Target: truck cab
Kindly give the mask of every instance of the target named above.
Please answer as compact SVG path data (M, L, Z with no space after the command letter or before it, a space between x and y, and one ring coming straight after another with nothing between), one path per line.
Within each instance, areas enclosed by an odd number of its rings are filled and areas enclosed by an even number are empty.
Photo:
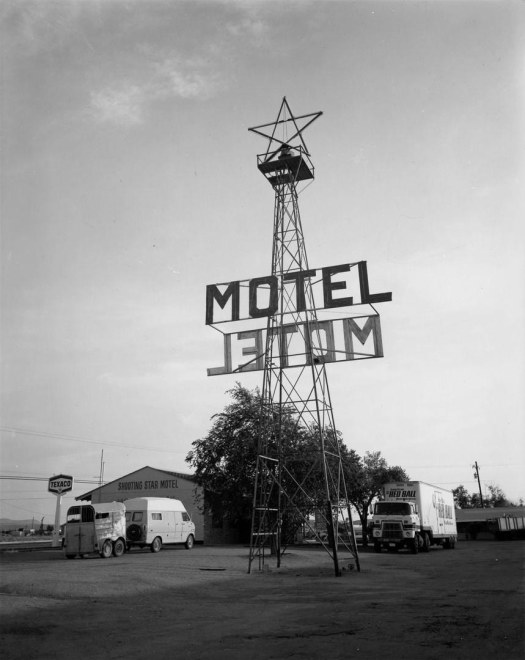
M392 552L407 547L414 555L421 551L428 552L431 545L440 545L450 549L454 548L457 537L457 532L453 496L451 491L420 481L386 483L383 488L383 499L375 504L372 520L372 535L375 551L379 552L384 548Z
M383 547L394 550L405 547L417 552L419 548L419 542L418 533L420 529L420 521L415 502L392 502L382 501L375 504L372 522L372 533L375 551L380 552Z

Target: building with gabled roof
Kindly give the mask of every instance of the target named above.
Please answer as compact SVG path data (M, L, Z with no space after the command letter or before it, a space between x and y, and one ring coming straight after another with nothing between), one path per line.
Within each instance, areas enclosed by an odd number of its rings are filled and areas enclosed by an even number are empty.
M146 466L93 489L75 498L78 501L87 501L95 503L118 501L119 502L137 497L164 497L181 500L195 524L195 533L196 541L204 542L204 517L198 506L199 490L193 475Z
M204 497L203 489L197 485L193 475L146 466L93 489L75 498L78 501L85 501L93 503L111 502L116 501L120 502L137 497L165 497L181 500L195 525L195 538L196 542L212 544L217 543L235 543L239 541L239 531L230 527L226 521L212 519L212 516L203 513L202 508Z

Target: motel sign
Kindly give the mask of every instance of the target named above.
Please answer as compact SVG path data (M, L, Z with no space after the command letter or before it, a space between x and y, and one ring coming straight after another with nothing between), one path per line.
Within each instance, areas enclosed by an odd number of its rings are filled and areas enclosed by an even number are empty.
M306 366L313 360L323 363L382 357L383 353L380 318L373 304L392 301L392 292L371 293L366 260L316 269L302 270L244 280L208 285L206 291L206 323L223 333L224 362L222 366L208 369L208 376L264 369L265 348L269 331L278 337L279 352L272 359L282 368ZM269 329L268 318L281 314L279 326ZM308 320L312 311L318 312L316 321ZM292 311L279 311L288 308L282 301L289 301ZM331 317L325 320L320 318L323 312L328 312ZM334 310L339 310L341 318L333 318Z

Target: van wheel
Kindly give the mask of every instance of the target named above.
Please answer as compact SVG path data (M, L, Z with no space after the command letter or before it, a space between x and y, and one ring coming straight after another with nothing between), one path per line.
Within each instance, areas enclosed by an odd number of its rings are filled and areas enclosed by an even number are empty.
M162 541L160 537L155 537L155 538L152 543L150 548L152 553L156 553L160 551L162 546Z
M109 558L112 556L113 550L112 542L108 539L104 542L104 543L100 552L100 556L105 559Z
M124 541L120 538L114 542L113 547L113 553L115 557L119 557L123 555L125 551L125 545Z
M187 539L185 545L186 549L192 549L194 545L194 538L192 534L190 534Z

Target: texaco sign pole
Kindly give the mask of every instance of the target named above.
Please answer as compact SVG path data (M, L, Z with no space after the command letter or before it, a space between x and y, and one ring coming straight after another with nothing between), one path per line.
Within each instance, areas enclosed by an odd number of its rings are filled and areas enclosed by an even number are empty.
M73 486L73 477L68 475L57 475L49 479L48 486L48 491L55 494L57 498L55 517L55 521L52 539L52 547L59 547L60 543L59 535L60 531L60 523L61 511L62 495L67 492L71 491Z

